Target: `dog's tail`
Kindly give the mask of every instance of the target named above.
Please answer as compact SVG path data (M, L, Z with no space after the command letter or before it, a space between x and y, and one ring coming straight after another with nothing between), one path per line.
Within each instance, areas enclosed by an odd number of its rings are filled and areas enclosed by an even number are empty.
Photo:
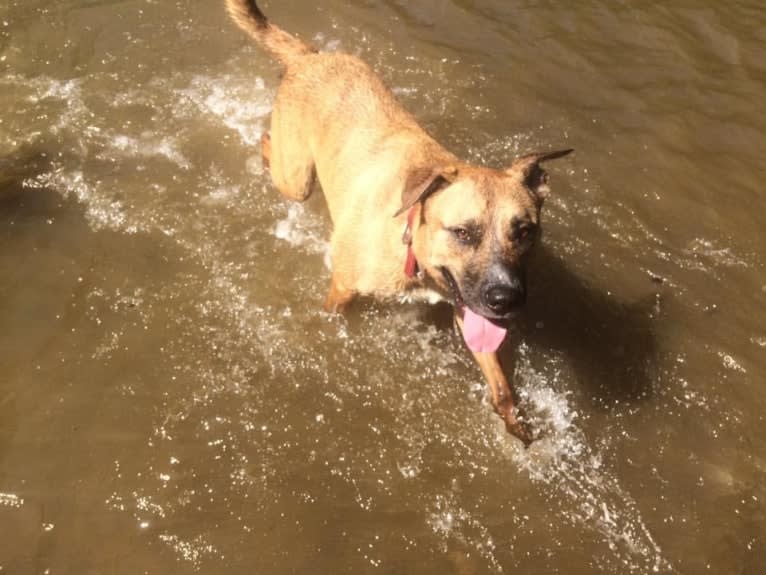
M252 37L278 60L286 66L296 57L316 52L316 50L280 28L270 23L266 17L256 4L255 0L226 0L226 7L234 22Z

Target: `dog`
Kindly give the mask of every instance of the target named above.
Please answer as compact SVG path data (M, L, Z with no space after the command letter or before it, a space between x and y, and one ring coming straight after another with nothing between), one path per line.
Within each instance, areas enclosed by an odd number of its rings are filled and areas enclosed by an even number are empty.
M331 240L332 280L324 305L327 311L341 312L357 295L378 298L407 297L450 301L454 307L456 322L490 387L492 405L509 431L528 446L533 438L531 429L517 411L515 395L498 360L498 350L506 337L508 321L526 303L526 261L540 234L540 210L549 191L548 177L541 163L568 155L572 149L527 154L515 159L507 169L492 169L464 162L436 142L401 105L369 66L351 54L319 52L269 21L253 0L224 0L235 23L283 65L284 73L273 104L270 131L262 137L262 156L276 188L288 199L306 201L318 180L326 198L333 225Z

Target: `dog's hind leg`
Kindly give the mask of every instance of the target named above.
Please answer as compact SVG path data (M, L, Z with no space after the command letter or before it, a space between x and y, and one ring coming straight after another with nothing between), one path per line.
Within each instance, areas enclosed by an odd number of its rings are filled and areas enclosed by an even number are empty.
M346 307L353 299L357 293L344 287L339 281L334 273L331 283L323 308L328 312L343 313Z
M263 133L260 140L261 146L262 163L263 167L268 169L270 167L271 147L271 139L269 133Z
M279 99L275 104L272 114L271 129L271 134L262 138L262 153L264 158L268 163L273 183L280 192L286 197L293 200L302 202L310 196L316 176L313 156L309 145L308 138L305 134L305 126L301 125L299 112L291 109L291 104L281 104Z

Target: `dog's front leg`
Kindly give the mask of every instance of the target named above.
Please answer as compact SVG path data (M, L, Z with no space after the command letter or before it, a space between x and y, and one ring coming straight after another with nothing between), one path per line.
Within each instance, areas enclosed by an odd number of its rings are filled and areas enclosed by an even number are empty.
M491 399L494 408L504 421L507 431L518 438L528 447L533 440L531 430L527 423L518 418L518 410L516 406L515 394L504 373L496 352L489 353L485 352L472 352L474 357L490 387ZM462 332L463 326L462 318L456 313L456 322Z
M527 447L532 441L532 436L530 428L525 422L519 419L513 390L507 380L501 366L497 353L473 352L474 357L479 365L490 387L492 403L495 410L504 420L507 431L521 440Z

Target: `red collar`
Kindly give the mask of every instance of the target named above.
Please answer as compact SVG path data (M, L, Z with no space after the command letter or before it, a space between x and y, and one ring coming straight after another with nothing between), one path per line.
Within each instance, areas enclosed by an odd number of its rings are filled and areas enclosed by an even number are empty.
M413 223L415 215L419 207L418 203L408 210L407 219L407 223L402 237L402 241L407 247L407 253L404 271L405 275L409 278L412 278L416 276L420 277L422 273L419 267L412 248Z

